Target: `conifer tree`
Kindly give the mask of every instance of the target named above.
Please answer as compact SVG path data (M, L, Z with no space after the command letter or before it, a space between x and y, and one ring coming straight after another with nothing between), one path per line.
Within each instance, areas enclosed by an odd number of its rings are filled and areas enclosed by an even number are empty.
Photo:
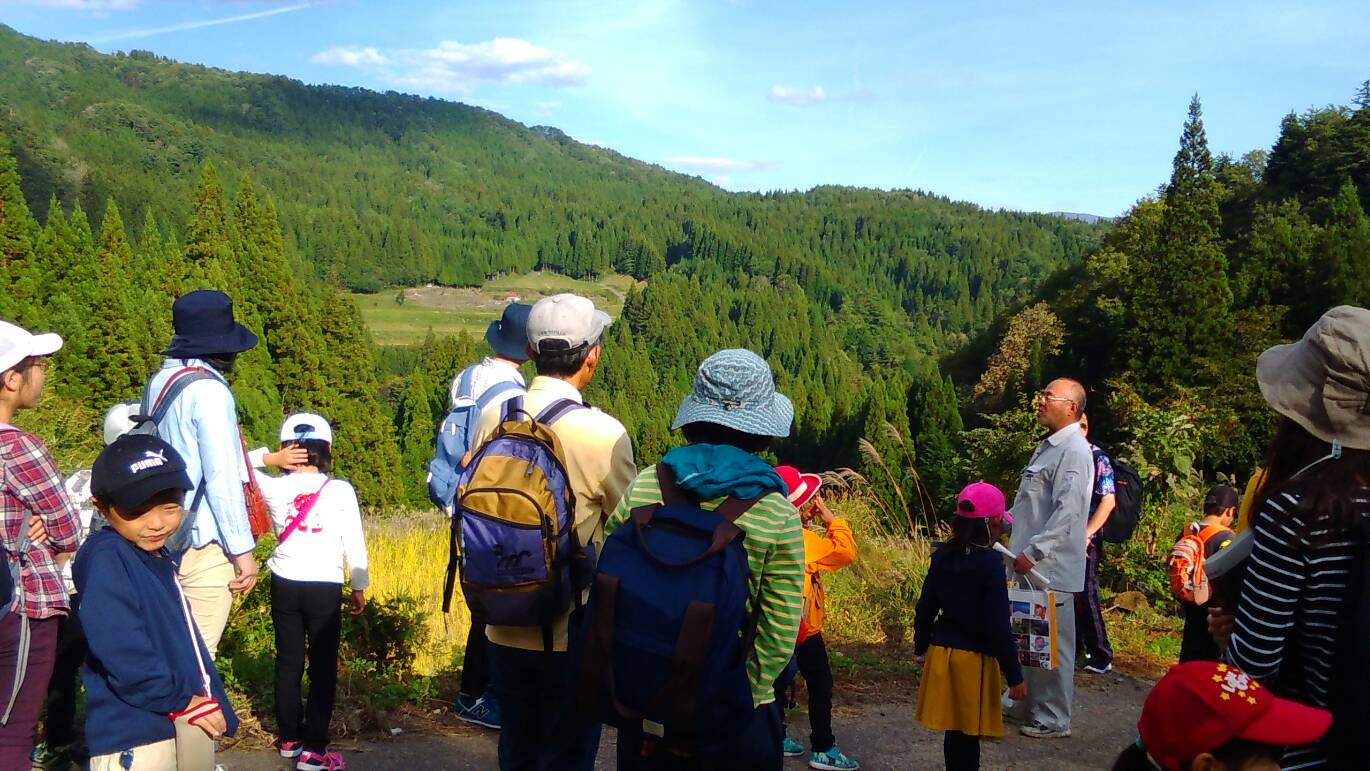
M401 479L401 460L392 424L381 415L377 401L378 387L375 358L364 324L356 307L337 286L335 275L333 287L325 296L319 316L323 341L322 364L325 380L333 394L331 412L324 415L335 424L335 468L356 487L359 496L366 505L383 507L398 505L404 497Z
M1159 237L1154 249L1135 255L1137 284L1128 309L1133 332L1128 337L1132 368L1152 393L1174 383L1192 383L1199 373L1198 361L1215 357L1230 342L1232 296L1227 277L1227 261L1219 235L1218 195L1212 172L1212 159L1207 144L1198 95L1192 99L1167 190Z
M1323 277L1321 298L1324 309L1343 304L1370 307L1370 224L1361 205L1355 184L1348 177L1343 182L1336 197L1331 201L1328 217L1319 236L1316 251L1316 262Z
M35 299L20 292L26 288L32 290L36 285L36 279L28 274L32 269L34 238L37 228L23 194L15 160L10 154L4 137L0 135L0 284L6 288L0 295L0 319L14 321L22 319L22 309Z

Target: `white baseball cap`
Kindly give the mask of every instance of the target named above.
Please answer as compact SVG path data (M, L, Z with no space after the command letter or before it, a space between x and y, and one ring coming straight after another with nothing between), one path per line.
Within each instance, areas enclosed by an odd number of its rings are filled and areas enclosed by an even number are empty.
M528 345L537 353L577 350L597 343L604 331L612 322L608 314L596 308L590 299L573 294L565 293L543 298L534 305L527 322ZM559 341L554 345L544 347L545 343Z
M14 324L0 320L0 373L10 370L29 357L38 357L51 355L61 349L64 340L56 333L48 333L35 335Z
M132 417L140 412L140 402L125 402L113 405L105 414L103 425L103 440L105 445L109 445L135 427Z
M293 414L286 418L282 425L279 438L281 442L311 440L319 440L331 445L333 441L333 434L329 423L322 417L313 413L301 413Z

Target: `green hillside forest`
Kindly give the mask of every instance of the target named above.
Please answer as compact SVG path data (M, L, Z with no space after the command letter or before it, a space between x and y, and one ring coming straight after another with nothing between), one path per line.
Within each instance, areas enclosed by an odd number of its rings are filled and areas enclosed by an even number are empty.
M1234 158L1209 153L1198 99L1176 110L1178 145L1172 176L1113 223L1092 225L1048 215L990 211L923 192L824 187L800 193L737 194L466 105L183 65L143 52L104 56L85 46L41 42L0 27L0 267L5 287L0 316L62 332L70 342L56 361L51 396L30 419L69 465L90 459L99 413L114 400L132 398L168 336L170 299L192 287L223 287L265 344L240 361L232 377L250 438L267 441L286 410L317 409L338 424L340 466L372 509L424 504L422 474L452 374L484 350L470 335L430 337L417 347L376 347L350 295L427 284L473 286L538 269L589 280L631 275L590 401L625 421L644 465L677 441L666 428L699 360L719 347L741 345L767 356L797 409L796 432L773 450L778 458L821 470L844 469L846 483L878 503L892 533L929 526L960 483L983 477L1010 487L1037 434L1025 404L1047 377L1071 373L1089 385L1096 440L1144 470L1150 510L1177 506L1216 473L1243 479L1259 461L1273 426L1252 379L1255 355L1270 343L1297 335L1326 308L1341 302L1370 304L1370 95L1362 85L1351 105L1288 115L1274 146Z

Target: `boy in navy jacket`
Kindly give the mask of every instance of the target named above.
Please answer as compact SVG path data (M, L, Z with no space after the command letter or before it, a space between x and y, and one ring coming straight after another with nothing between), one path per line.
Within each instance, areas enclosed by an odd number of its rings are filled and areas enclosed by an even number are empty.
M75 557L73 574L82 602L78 614L89 641L89 655L81 676L87 693L86 732L92 771L145 771L213 769L214 738L235 732L238 722L178 585L176 561L163 546L181 522L184 492L192 487L183 462L171 445L152 435L126 435L105 448L92 467L91 490L95 506L109 525L89 538Z

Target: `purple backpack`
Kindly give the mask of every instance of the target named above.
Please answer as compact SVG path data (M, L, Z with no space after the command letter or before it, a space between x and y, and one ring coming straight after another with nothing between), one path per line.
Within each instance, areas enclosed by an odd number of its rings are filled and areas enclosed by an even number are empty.
M559 441L549 427L571 411L585 407L569 399L557 400L532 419L523 409L523 396L505 401L501 425L477 451L459 479L455 517L459 532L462 589L473 610L484 615L489 625L542 627L545 648L551 651L553 622L579 601L590 580L594 562L593 549L580 544L575 532L575 496L571 490Z

